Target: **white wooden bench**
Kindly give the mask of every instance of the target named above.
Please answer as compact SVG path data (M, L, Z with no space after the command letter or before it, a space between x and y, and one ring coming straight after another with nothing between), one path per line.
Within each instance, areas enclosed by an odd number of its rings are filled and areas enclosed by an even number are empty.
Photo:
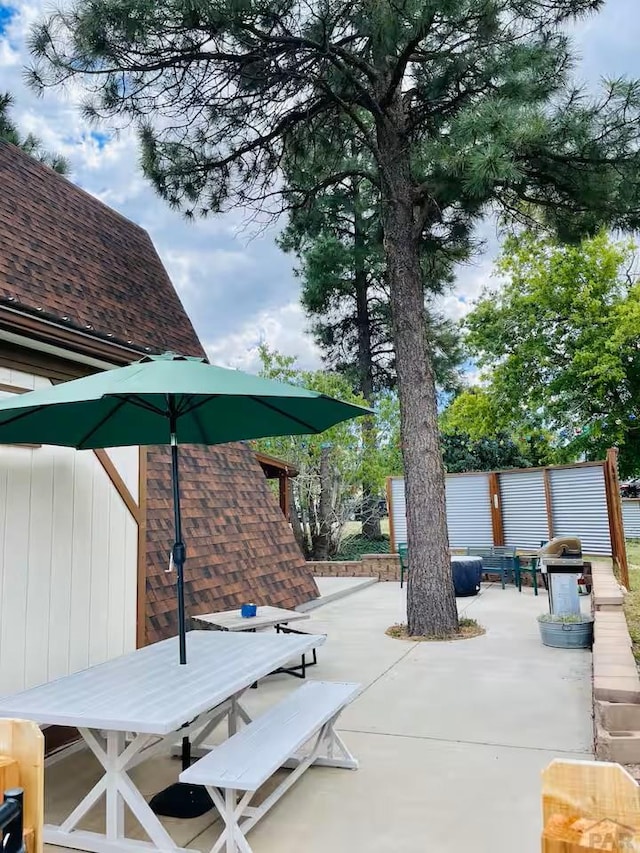
M309 681L180 774L180 782L205 785L226 826L210 852L217 853L224 848L227 853L252 853L245 835L312 764L357 770L358 764L334 729L335 721L344 708L360 691L359 684ZM282 766L295 768L258 807L249 806L254 794Z

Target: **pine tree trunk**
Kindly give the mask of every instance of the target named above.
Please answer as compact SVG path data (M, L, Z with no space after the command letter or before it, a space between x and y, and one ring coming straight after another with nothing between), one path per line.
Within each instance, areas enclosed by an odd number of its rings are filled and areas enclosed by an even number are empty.
M377 132L384 200L384 243L388 264L400 410L407 514L407 535L410 567L407 598L408 631L412 635L445 636L457 631L458 623L449 552L445 497L445 476L440 447L434 374L426 336L424 297L409 158L402 138L404 123L401 96L398 92L386 115L378 121Z
M375 488L367 480L362 483L362 500L361 504L362 516L362 534L364 538L373 541L380 540L382 536L378 498ZM373 456L377 450L377 434L375 423L372 418L362 418L362 430L363 452L365 459L368 455Z
M331 524L332 514L332 486L330 454L329 446L323 446L321 450L320 465L320 491L318 511L318 533L314 540L313 547L313 560L328 560L330 555Z
M318 517L317 497L314 490L311 486L311 484L307 484L306 491L306 506L303 510L303 526L306 530L307 534L309 559L313 560L316 559L315 554L315 545L319 530Z
M358 357L359 389L368 404L372 405L374 396L373 358L371 348L371 322L369 313L367 272L363 265L364 248L363 243L365 237L360 215L358 190L354 188L353 202L354 208L354 278L356 301L356 317L358 341ZM365 480L362 485L362 510L363 514L362 533L365 538L373 540L382 538L376 490L370 482ZM374 418L366 417L362 423L364 457L375 455L377 447L377 434Z
M306 542L300 519L298 502L296 502L292 479L288 478L287 486L288 490L289 514L292 531L300 549L305 557L308 555Z

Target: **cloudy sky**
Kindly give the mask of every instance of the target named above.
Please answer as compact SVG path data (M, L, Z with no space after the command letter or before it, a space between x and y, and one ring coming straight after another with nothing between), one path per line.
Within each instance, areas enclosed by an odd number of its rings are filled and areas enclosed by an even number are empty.
M298 305L298 284L293 273L293 260L276 248L273 230L259 235L236 213L188 224L179 213L169 210L138 173L136 143L130 135L98 133L82 121L72 101L60 92L49 90L41 100L26 88L21 75L30 59L24 42L31 23L52 6L50 0L12 0L6 5L0 0L0 91L10 90L17 100L13 116L23 132L34 132L51 150L65 154L71 165L71 177L76 183L148 230L213 361L250 370L256 367L256 347L262 340L283 352L297 356L302 367L319 366L318 352L305 331L306 321ZM601 76L640 76L640 0L607 0L603 11L578 28L575 35L581 58L578 73L581 80L594 85ZM482 230L488 249L474 264L460 269L455 290L444 301L444 308L451 317L461 317L489 278L496 241L494 230L489 224Z

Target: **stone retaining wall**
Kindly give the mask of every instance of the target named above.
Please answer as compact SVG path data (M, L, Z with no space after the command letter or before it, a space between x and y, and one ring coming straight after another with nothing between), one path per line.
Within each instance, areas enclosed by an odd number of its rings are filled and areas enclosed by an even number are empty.
M611 566L603 563L594 563L592 569L593 586L592 599L594 619L593 672L593 694L596 754L598 758L623 764L640 764L640 679L623 608L624 592L616 580Z
M362 556L360 560L354 561L307 561L307 567L315 576L326 577L377 577L379 581L400 581L400 562L398 556L394 554L372 554Z

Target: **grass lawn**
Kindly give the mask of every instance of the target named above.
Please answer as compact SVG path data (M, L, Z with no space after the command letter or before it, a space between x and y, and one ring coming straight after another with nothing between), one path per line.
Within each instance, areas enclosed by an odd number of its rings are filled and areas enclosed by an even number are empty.
M360 535L362 531L362 523L358 521L348 521L345 525L343 536L344 538L356 535ZM388 536L389 534L389 519L387 517L381 519L381 530L382 534ZM640 558L639 563L640 565Z
M640 540L627 540L627 552L629 567L630 590L624 601L624 609L633 646L633 652L636 660L640 661Z
M355 521L349 521L345 526L339 551L334 560L358 560L363 554L382 553L389 553L390 547L389 538L389 519L384 517L381 521L381 531L384 539L373 542L362 537L362 523Z

